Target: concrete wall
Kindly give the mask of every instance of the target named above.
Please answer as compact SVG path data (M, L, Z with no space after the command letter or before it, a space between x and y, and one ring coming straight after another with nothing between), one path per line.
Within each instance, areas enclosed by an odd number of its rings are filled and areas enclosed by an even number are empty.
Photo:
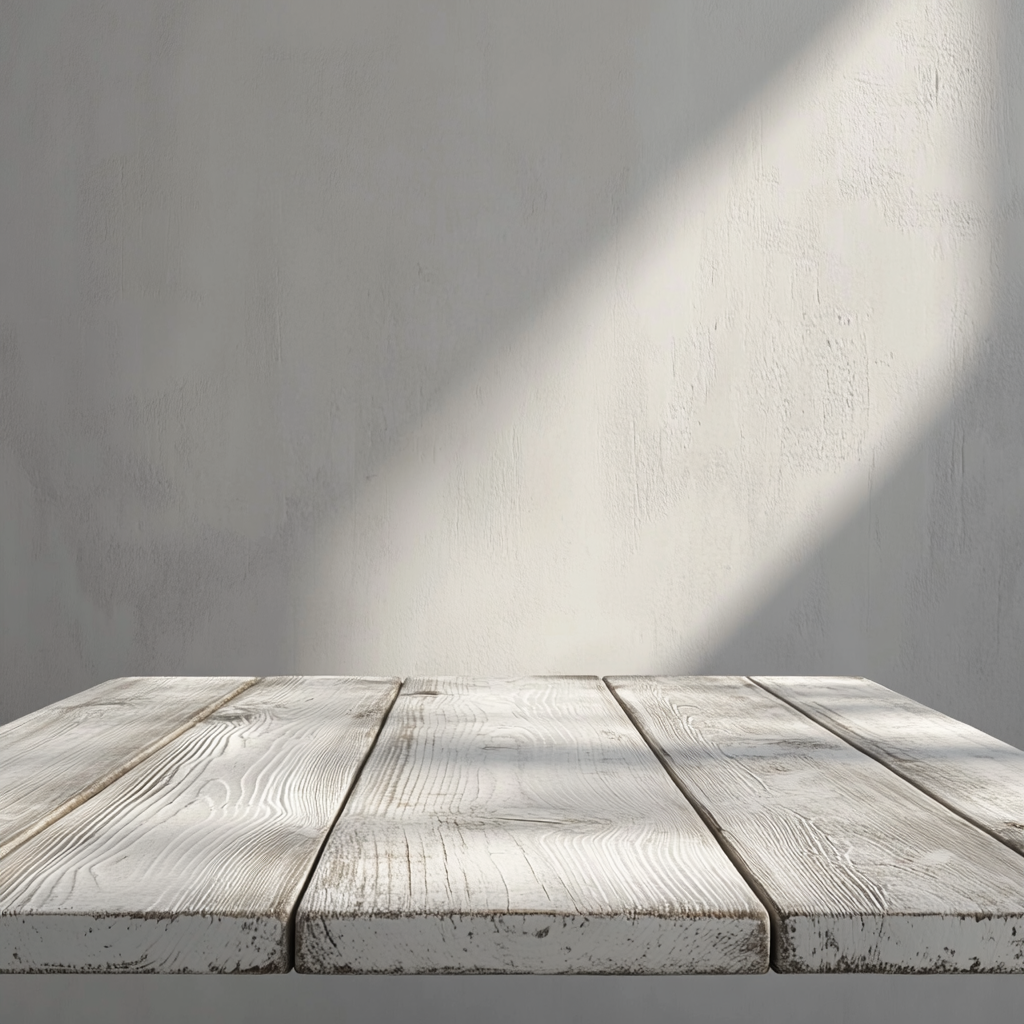
M3 722L116 674L692 672L861 673L1024 747L1024 474L1024 197L1024 9L1008 0L777 0L400 3L3 0L0 4L0 718ZM929 1007L933 1022L1007 1011L1024 995L1019 980L783 979L626 982L290 980L167 981L7 979L0 987L22 1019L126 1019L175 999L216 1008L223 1021L316 999L367 1019L406 1006L431 1018L501 995L494 1019L650 1014L728 1020L751 999L760 1020L896 1019Z

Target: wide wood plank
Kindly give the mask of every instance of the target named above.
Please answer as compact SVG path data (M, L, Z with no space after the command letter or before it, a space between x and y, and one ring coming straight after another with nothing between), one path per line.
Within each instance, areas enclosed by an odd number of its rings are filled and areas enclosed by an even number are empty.
M754 677L754 681L871 756L1020 853L1024 855L1024 752L975 728L951 718L869 680L849 677Z
M1017 972L1024 970L1024 872L1017 854L746 678L610 678L608 682L671 771L752 879L773 915L772 964L778 971Z
M290 918L322 843L399 688L399 681L319 677L281 677L262 680L0 861L0 970L8 972L267 972L288 970L290 963Z
M256 678L194 677L130 677L111 680L48 706L0 728L0 858L90 797L253 684Z
M344 812L331 835L296 917L296 969L303 972L410 973L607 973L757 972L767 970L769 926L766 912L598 678L581 677L506 680L434 679L407 680Z

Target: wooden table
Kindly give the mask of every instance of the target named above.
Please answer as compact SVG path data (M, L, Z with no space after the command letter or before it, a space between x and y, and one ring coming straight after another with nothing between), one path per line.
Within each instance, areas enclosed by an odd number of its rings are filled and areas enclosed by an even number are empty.
M899 972L1024 972L1024 753L862 678L536 677L525 679L274 677L115 679L0 728L0 970L7 972L201 972L412 973L602 973Z

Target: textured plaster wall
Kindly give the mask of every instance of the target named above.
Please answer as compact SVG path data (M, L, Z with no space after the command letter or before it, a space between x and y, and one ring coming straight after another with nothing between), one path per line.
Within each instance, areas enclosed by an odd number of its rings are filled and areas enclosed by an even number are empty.
M1024 201L1024 8L1007 0L414 3L3 0L0 4L0 722L123 674L716 672L860 673L1024 746L1024 475ZM913 982L793 983L728 990L791 1022L839 997L848 1019L934 998ZM81 1006L133 1006L163 990L64 980L45 991L93 993ZM705 999L708 1019L731 1019L723 987L679 981L636 999ZM538 1005L612 1010L627 988L551 989ZM935 1006L935 1021L965 1000L1020 999L1020 987L962 980ZM35 1013L73 1012L24 979L3 983ZM449 983L455 1006L484 991ZM541 988L509 981L527 1007ZM398 985L393 999L423 999Z

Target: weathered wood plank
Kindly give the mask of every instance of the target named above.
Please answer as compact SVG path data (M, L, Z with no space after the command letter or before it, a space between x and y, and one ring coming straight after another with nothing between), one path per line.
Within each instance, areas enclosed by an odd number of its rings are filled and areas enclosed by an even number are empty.
M844 677L754 677L754 681L860 749L881 761L890 769L1024 855L1024 752L979 730L918 703L868 679Z
M286 971L290 964L290 918L322 843L399 688L398 680L281 677L262 680L0 861L0 970L7 972L147 972L186 973Z
M0 727L0 858L96 793L254 683L255 678L195 677L128 677L108 681Z
M757 972L767 970L768 920L766 912L598 678L581 677L507 680L431 679L407 680L344 812L331 835L296 917L296 970L314 973L624 973Z
M862 971L895 972L1024 971L1024 875L1019 857L1011 850L747 679L719 677L656 678L609 678L610 685L671 771L748 873L772 913L772 965L783 972Z

